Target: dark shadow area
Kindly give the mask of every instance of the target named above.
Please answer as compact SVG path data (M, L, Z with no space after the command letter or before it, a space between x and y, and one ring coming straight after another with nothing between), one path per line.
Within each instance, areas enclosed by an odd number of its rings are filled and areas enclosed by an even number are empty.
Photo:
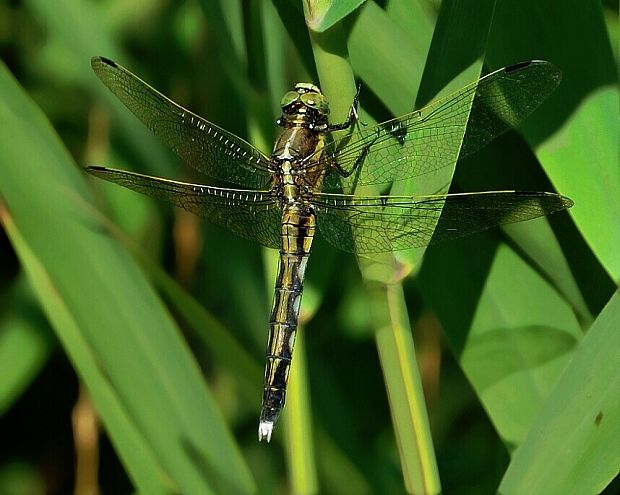
M416 286L426 302L435 312L443 325L446 337L456 359L458 360L468 336L470 326L489 273L499 242L496 232L488 232L438 245L428 249L416 281Z

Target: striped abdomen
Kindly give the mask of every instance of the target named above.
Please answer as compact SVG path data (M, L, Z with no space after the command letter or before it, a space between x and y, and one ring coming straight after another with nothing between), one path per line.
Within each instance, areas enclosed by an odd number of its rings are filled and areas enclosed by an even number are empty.
M286 389L290 368L302 295L305 270L315 230L315 215L311 209L292 205L284 208L281 231L282 243L272 311L270 321L270 330L266 354L266 361L262 407L259 428L259 440L270 439L273 426L278 418L285 402Z

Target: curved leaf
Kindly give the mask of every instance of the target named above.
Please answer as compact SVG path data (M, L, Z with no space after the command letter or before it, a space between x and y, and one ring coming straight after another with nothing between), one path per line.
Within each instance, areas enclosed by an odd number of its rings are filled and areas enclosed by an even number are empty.
M0 69L0 119L6 124L0 138L3 162L0 168L0 191L6 206L2 219L48 317L78 373L86 384L110 436L135 483L145 493L211 493L224 488L242 493L253 492L253 481L207 389L197 366L169 315L133 261L106 232L90 203L83 175L73 163L41 113L23 93L3 65Z

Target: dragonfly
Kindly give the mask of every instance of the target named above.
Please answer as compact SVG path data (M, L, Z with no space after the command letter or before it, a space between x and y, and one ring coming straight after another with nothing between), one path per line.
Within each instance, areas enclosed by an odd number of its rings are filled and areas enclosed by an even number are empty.
M281 114L276 123L281 129L270 157L239 137L180 106L118 64L104 57L95 57L90 61L95 74L151 131L191 167L213 179L230 184L233 188L183 182L98 166L86 167L89 174L183 208L245 239L279 251L279 264L269 325L261 412L258 433L259 440L271 441L274 426L284 406L300 308L306 268L316 231L337 248L361 256L432 245L504 224L525 221L572 207L571 199L552 192L499 191L408 196L354 194L343 191L343 183L379 187L442 172L463 157L474 153L500 134L519 124L553 92L561 80L561 71L548 61L529 61L502 68L425 107L374 126L357 126L359 87L345 122L329 122L329 102L317 85L300 82L280 100Z

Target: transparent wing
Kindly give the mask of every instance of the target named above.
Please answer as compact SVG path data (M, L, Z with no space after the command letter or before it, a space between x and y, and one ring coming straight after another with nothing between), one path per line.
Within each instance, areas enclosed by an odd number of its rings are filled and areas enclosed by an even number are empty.
M351 171L361 155L367 154L355 176L359 185L372 184L382 184L432 173L455 163L460 154L461 158L477 151L498 136L517 125L537 108L557 87L561 78L561 71L551 63L544 61L531 61L500 69L463 88L446 98L430 104L422 109L347 136L332 143L319 162L320 167L335 161L343 169Z
M215 125L178 105L121 66L110 60L102 57L94 57L91 61L92 68L100 79L122 102L135 115L190 166L211 177L246 187L259 189L267 187L271 176L268 170L269 159L257 149L242 139Z
M318 229L328 242L344 251L367 254L421 247L464 236L499 225L523 221L550 214L571 207L573 203L570 199L553 193L537 192L494 191L488 192L409 197L377 196L368 197L325 193L316 194L311 201L317 212Z
M161 199L195 214L218 226L246 239L259 243L267 247L280 248L280 234L281 212L274 197L267 191L237 190L185 183L119 170L102 167L89 167L85 170L93 175L154 198Z

